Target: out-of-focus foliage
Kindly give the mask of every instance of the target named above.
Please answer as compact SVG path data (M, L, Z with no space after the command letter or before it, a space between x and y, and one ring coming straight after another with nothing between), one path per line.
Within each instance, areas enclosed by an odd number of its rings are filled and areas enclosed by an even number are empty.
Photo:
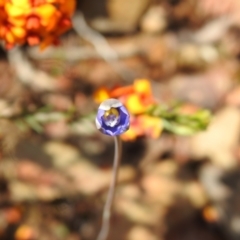
M151 107L148 111L149 115L161 118L163 122L163 127L167 130L173 133L181 135L190 135L206 129L211 119L211 114L209 110L203 109L198 109L194 106L189 105L189 106L181 104L177 104L176 106L156 105Z

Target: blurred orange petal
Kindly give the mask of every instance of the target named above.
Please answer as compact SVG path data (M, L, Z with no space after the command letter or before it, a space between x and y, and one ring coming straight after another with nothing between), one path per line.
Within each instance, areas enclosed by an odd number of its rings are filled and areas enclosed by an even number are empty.
M67 0L69 1L64 1L62 5L60 7L60 11L68 15L68 16L72 16L73 13L76 6L76 4L75 0Z
M12 26L11 31L17 38L24 38L26 34L26 32L23 28L19 27L13 27Z
M38 36L28 36L27 41L30 46L36 45L39 44L40 40Z
M17 230L15 234L15 239L18 240L29 240L33 239L35 234L34 229L27 225L21 225Z
M136 139L138 137L143 135L144 134L143 129L142 129L140 124L139 119L138 117L131 116L130 126L129 130L122 134L121 137L123 140L128 141L132 141Z
M151 89L151 85L149 81L150 80L144 79L137 79L134 81L133 88L134 86L134 91L138 93L143 94L151 95L152 93Z
M163 127L161 119L159 118L146 115L142 115L138 117L140 118L139 119L141 127L145 130L144 131L145 135L155 139L159 137L160 136L163 129Z
M49 4L44 4L42 5L41 5L36 8L35 9L35 13L39 15L39 17L43 20L45 20L45 24L47 19L48 21L53 15L54 17L54 15L57 10L53 5Z
M130 86L120 87L118 87L112 90L110 94L112 96L110 97L117 98L130 94L134 92L133 86L131 84Z
M43 39L43 40L40 45L40 50L44 50L44 49L54 43L55 39L55 37L50 35L51 36L46 37L48 38Z
M144 105L143 104L139 95L137 94L130 94L130 95L126 97L125 104L130 113L135 114L140 114L145 112L146 110L146 106Z
M13 34L9 31L8 31L5 36L6 40L8 43L13 44L15 40L15 38Z
M7 209L6 212L5 212L8 223L16 223L20 221L21 217L21 212L19 208L15 207L11 207Z
M121 139L125 141L131 141L135 140L138 136L136 132L134 131L135 130L130 128L129 130L122 134L121 135Z
M30 31L36 30L34 31L39 30L40 26L40 20L39 18L35 16L32 16L28 18L26 22L26 26L27 30L32 30Z
M220 217L219 218L219 213L215 207L213 206L206 206L203 210L203 212L202 213L204 218L207 222L214 223L218 222Z
M158 138L160 136L163 129L162 123L161 119L154 117L153 117L146 115L141 115L134 117L132 115L131 120L130 127L128 131L121 135L121 138L126 141L132 141L141 136L146 136L150 137L154 139Z
M13 48L14 46L14 44L8 43L6 43L5 46L6 49L9 50Z
M71 28L72 24L70 20L68 18L64 18L60 20L58 24L59 27L57 31L56 30L56 35L60 36L58 35L60 35L67 30Z
M10 17L22 17L26 15L26 11L25 11L26 9L19 7L15 5L11 4L9 2L5 4L5 9L7 13Z
M0 26L0 37L1 37L5 36L8 31L6 27L4 26Z
M93 96L94 100L98 103L100 103L109 98L110 98L110 94L108 89L104 87L99 88L97 91L95 91Z
M23 27L26 23L26 19L22 17L15 17L17 18L10 17L12 18L8 18L8 22L13 26Z
M11 3L16 6L20 7L24 7L27 8L25 7L30 7L30 1L28 0L11 0Z

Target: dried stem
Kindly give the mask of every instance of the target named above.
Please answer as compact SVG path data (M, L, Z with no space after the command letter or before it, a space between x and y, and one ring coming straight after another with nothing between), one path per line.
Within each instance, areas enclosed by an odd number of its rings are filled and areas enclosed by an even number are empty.
M102 219L102 224L101 229L97 238L97 240L106 240L108 236L110 225L111 211L113 203L115 192L116 183L117 183L118 172L121 156L121 140L119 136L115 136L114 138L115 148L114 159L113 168L113 172L110 186L106 202L104 207Z
M103 59L107 62L122 79L127 82L131 81L132 79L136 77L136 74L124 64L121 62L119 62L119 57L118 52L115 51L109 44L105 37L98 32L91 28L87 23L82 13L80 12L75 13L75 14L73 18L73 27L78 34L84 39L92 44L97 52L101 57Z

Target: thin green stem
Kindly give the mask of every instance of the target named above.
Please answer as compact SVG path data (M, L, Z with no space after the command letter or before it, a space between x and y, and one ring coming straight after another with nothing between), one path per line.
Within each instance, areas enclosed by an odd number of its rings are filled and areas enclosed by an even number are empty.
M109 232L110 224L111 212L114 198L116 185L117 181L118 173L119 166L121 158L121 140L119 136L114 136L115 151L114 153L113 172L109 189L106 202L104 207L102 219L102 224L101 229L97 238L97 240L106 240L108 236Z

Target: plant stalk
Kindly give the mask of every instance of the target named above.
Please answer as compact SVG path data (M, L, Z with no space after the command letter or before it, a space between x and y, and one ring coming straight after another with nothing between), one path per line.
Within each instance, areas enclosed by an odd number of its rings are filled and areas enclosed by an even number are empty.
M109 189L106 202L104 207L102 219L102 224L101 229L97 238L97 240L106 240L108 236L110 227L110 220L112 211L112 207L114 198L117 180L118 176L118 172L121 158L121 153L122 145L121 140L119 136L114 136L114 143L115 147L114 156L113 168L113 172Z

